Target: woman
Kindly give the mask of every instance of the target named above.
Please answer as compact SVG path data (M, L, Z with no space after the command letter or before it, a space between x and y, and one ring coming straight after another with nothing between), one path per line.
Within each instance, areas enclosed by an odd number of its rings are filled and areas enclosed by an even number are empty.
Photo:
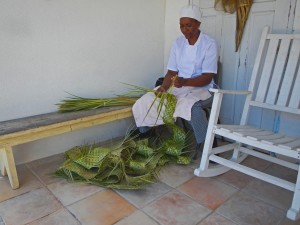
M172 89L172 93L176 96L177 100L174 116L174 118L180 117L190 122L193 129L197 144L201 145L204 141L208 124L207 118L203 109L211 105L212 101L212 96L208 90L214 83L213 78L217 71L217 59L218 61L217 46L215 40L206 34L200 31L201 19L201 14L199 8L193 4L182 8L180 14L180 29L183 35L178 38L173 44L171 50L169 60L167 66L167 72L163 84L157 90L157 94L167 91L173 82L175 88ZM147 132L151 127L163 124L162 117L157 118L157 112L156 108L158 101L149 109L155 97L154 93L147 93L138 100L133 107L133 112L137 127L143 133ZM194 158L198 157L197 153Z

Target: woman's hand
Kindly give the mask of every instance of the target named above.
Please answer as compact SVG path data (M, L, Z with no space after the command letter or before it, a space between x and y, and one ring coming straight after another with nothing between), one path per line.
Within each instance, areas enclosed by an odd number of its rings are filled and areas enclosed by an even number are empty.
M155 91L156 96L160 97L162 95L160 94L167 91L167 87L166 89L162 84L156 91L156 93Z
M182 77L174 77L174 81L172 82L174 82L174 86L177 88L181 88L181 87L185 86L185 79Z

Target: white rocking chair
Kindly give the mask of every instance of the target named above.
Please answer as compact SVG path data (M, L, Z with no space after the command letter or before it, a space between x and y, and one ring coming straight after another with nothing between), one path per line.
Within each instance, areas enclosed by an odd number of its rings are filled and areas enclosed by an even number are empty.
M300 175L299 171L300 151L300 137L289 137L282 133L276 133L247 125L250 107L257 107L296 115L300 115L300 34L270 34L268 26L263 30L249 86L248 91L238 91L211 89L214 93L214 98L204 148L200 165L194 172L195 176L205 177L216 176L233 169L246 174L273 184L293 192L293 198L291 207L286 214L289 219L296 220L300 218ZM218 120L223 94L247 94L240 125L230 125L218 124ZM251 155L286 167L294 170L298 172L296 184L271 175L261 172L240 164L248 155ZM213 141L216 134L232 141L232 143L212 149ZM232 150L232 155L230 159L226 159L218 154ZM265 151L275 153L284 157L274 157L265 153ZM210 164L209 161L217 162L219 165ZM292 159L298 163L291 163Z

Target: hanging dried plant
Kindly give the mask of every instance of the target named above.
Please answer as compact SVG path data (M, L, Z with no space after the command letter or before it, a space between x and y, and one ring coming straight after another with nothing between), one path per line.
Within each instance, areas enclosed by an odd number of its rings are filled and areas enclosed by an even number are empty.
M236 23L236 47L235 51L238 51L243 35L244 30L248 17L251 7L253 3L253 0L238 0L237 3L237 9L236 14L237 12Z
M235 12L236 11L237 1L238 0L215 0L215 6L214 6L216 10L223 11L228 12L226 13L231 13L231 14Z
M215 0L215 9L218 10L227 12L232 14L232 13L236 12L236 26L235 45L235 51L238 51L243 35L244 30L249 14L251 7L253 3L253 0Z

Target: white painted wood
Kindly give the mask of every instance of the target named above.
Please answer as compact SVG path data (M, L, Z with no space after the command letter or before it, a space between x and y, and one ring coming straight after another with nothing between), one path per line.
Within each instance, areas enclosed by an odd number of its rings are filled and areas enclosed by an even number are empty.
M230 94L237 94L242 95L249 94L252 92L245 90L239 90L241 91L235 90L231 90L217 89L211 88L210 91L213 92L217 93Z
M257 129L243 129L245 130L232 131L232 133L238 136L246 136L250 135L254 133L264 132L263 130Z
M260 102L265 102L266 94L267 93L273 70L273 66L275 59L277 51L279 40L280 39L272 39L269 44L268 51L266 56L265 61L263 64L263 68L262 73L263 75L261 79L260 80L255 101Z
M249 104L253 106L259 107L267 109L275 110L277 111L286 112L294 114L296 114L300 115L300 109L298 108L294 108L281 106L268 104L259 102L250 102Z
M210 116L208 128L201 161L199 167L194 173L198 176L216 176L227 171L228 167L286 189L292 191L294 194L292 205L287 214L290 219L297 219L300 212L299 182L293 183L251 168L239 164L247 155L251 155L255 157L275 163L297 171L299 177L299 165L290 162L289 159L292 159L299 163L300 153L297 149L300 149L300 137L290 137L282 133L278 134L269 130L265 130L260 127L245 125L247 124L248 112L253 105L275 111L282 108L282 112L289 112L299 116L299 108L294 108L290 107L285 103L281 106L276 105L277 97L281 90L287 88L281 85L281 83L285 76L292 77L296 84L298 73L289 74L284 71L286 67L294 63L294 61L298 62L299 56L292 51L297 45L290 45L290 42L298 38L297 35L266 35L266 27L263 32L258 58L261 60L256 60L255 70L252 78L250 82L249 91L254 93L255 99L251 101L251 93L246 100L241 125L227 125L217 124L217 120L219 115L222 96L226 94L234 94L234 92L221 90L215 91L215 97L212 110L214 114ZM232 140L236 143L212 149L212 141L216 134ZM292 95L299 96L298 89L288 86ZM230 160L223 157L219 153L230 152L231 156ZM214 161L220 165L216 167L209 166L209 161ZM264 153L271 152L281 156L281 159ZM256 150L258 150L265 152L263 153ZM289 64L290 60L293 63Z
M281 144L278 146L285 149L291 149L289 150L294 149L296 150L298 146L299 148L300 146L300 140L295 140L287 143Z
M278 144L287 143L298 139L294 137L282 137L282 138L270 140L261 140L262 143L267 144L273 145Z
M258 134L254 134L256 133L247 136L247 138L254 140L259 141L263 139L264 140L272 140L284 137L284 135L282 134L275 134L271 132L270 136L269 133L269 131L267 131L266 134L261 134L263 133Z
M270 87L273 87L271 88L270 88L267 94L266 103L271 104L275 104L277 99L279 89L282 81L281 79L284 73L285 66L289 49L290 44L291 40L289 39L283 39L280 44L280 46L277 57L275 66L274 67L273 74L271 78ZM291 89L291 86L287 86L287 87L283 89Z
M282 166L298 171L299 166L297 164L293 163L273 157L264 153L257 151L250 150L244 147L242 147L241 146L240 151L249 155L266 160L270 162L275 163Z
M300 96L299 92L300 88L300 70L298 67L298 70L294 84L293 91L291 95L291 98L289 103L289 107L296 108L294 109L299 109L300 105Z
M296 5L295 16L293 22L293 31L294 33L298 33L299 35L300 31L300 1L298 0L297 1Z
M282 82L282 86L287 87L283 89L282 89L280 93L278 98L277 105L283 106L287 106L288 99L290 98L290 93L292 89L292 85L294 84L294 76L285 76ZM289 61L286 68L285 73L288 74L296 74L297 64L297 60L293 60L295 61ZM300 40L294 40L292 44L292 49L290 55L293 57L297 57L297 54L299 57L300 47Z
M254 177L265 181L273 184L291 191L294 191L295 189L295 184L291 183L293 182L286 181L282 179L264 173L245 166L235 162L225 159L215 155L211 155L210 157L210 161L211 160L227 167L234 169L238 171Z
M294 192L293 200L292 201L292 205L290 209L289 209L287 213L287 217L291 219L292 220L296 220L300 219L300 186L300 174L299 171L297 177L296 186ZM300 166L298 164L298 171L300 170Z
M210 153L211 153L213 144L214 136L214 131L213 133L214 127L218 121L218 116L220 111L223 94L219 93L215 93L214 96L214 100L213 100L211 112L209 120L209 125L207 131L206 140L204 144L200 167L199 166L200 171L204 171L208 168L209 162L208 158Z

